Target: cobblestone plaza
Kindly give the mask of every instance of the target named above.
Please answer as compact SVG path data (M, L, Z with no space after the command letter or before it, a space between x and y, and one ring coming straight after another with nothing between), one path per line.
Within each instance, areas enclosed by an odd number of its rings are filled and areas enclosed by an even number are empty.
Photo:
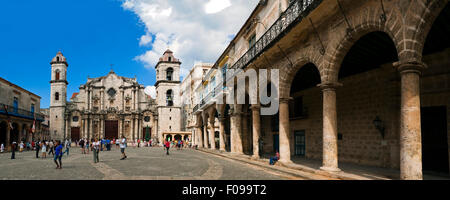
M120 160L120 150L114 148L109 151L101 151L99 155L100 161L94 165L92 151L88 154L81 154L79 148L72 147L69 156L65 154L62 159L63 167L61 170L57 170L53 161L53 157L48 155L45 159L35 157L35 151L27 151L20 153L16 152L16 159L10 160L11 153L6 153L0 154L0 180L290 180L299 178L276 172L272 172L250 165L217 157L212 155L189 149L177 150L171 148L170 155L166 155L162 147L127 148L126 152L128 157L126 160Z

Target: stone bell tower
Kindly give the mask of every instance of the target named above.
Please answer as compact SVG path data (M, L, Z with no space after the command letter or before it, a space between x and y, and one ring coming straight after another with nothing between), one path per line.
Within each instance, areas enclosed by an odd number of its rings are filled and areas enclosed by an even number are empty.
M179 132L181 129L181 121L180 82L180 67L181 63L179 59L175 58L172 51L166 50L155 67L156 69L156 76L157 81L155 84L157 94L156 98L158 114L159 127L158 132L158 137L159 141L164 141L163 133L168 133Z
M50 133L51 139L63 140L66 134L65 131L65 120L64 116L65 112L67 95L67 84L68 86L67 77L67 70L68 64L63 54L59 51L50 63L51 65L51 79L50 84L51 88L50 103Z

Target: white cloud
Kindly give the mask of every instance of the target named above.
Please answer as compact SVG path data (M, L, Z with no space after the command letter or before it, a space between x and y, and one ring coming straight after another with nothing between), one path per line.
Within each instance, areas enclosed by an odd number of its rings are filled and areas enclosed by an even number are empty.
M150 0L123 0L122 8L134 12L140 19L146 28L146 33L140 39L139 45L152 48L141 55L136 55L135 59L144 63L145 67L152 70L165 50L169 47L174 53L175 57L179 58L183 64L181 67L181 76L185 77L193 66L195 62L203 62L214 63L225 49L231 40L230 35L236 34L258 2L260 0Z
M155 86L148 86L144 89L144 93L148 95L153 99L156 99L156 90Z
M228 0L210 0L205 6L205 12L209 14L212 14L217 13L231 6L231 2Z
M139 44L140 46L144 46L147 45L152 42L152 37L149 35L144 35L142 36L141 36Z

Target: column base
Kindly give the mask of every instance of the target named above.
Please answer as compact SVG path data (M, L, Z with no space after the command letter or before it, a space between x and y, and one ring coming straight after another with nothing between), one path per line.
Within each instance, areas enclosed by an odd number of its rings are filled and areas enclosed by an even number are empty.
M258 155L252 155L252 157L250 158L257 160L261 159L260 158L260 156Z
M320 170L328 172L339 172L342 171L338 168L332 167L328 167L322 166L324 167L320 167Z
M289 165L290 164L295 164L291 161L293 160L288 159L290 160L285 160L281 159L278 161L276 162L280 162L280 163Z

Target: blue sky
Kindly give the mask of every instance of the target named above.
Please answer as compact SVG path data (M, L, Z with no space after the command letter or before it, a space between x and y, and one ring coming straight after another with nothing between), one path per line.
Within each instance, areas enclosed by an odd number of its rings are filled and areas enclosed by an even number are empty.
M121 76L130 77L136 76L139 83L145 86L152 86L155 82L155 76L154 65L168 46L182 62L182 75L187 73L195 62L215 62L232 38L242 25L258 1L253 0L120 0L16 0L2 2L0 8L0 77L20 86L42 97L41 102L41 108L49 107L51 67L49 63L60 49L68 61L68 99L74 92L78 92L78 87L86 82L88 77L97 77L105 75L110 71L112 63L115 72ZM225 5L220 5L222 1L230 1Z
M72 93L77 92L80 85L86 82L88 76L93 77L103 76L109 72L111 63L115 72L123 76L132 77L136 75L140 83L146 85L153 85L155 81L154 71L144 68L142 64L133 58L149 48L139 47L139 37L145 33L145 27L139 22L139 18L133 13L125 10L121 7L122 2L115 0L45 0L41 1L31 0L16 0L2 2L0 9L0 67L1 65L0 76L42 97L41 102L41 107L45 108L49 106L49 99L50 89L49 84L51 67L49 63L60 49L67 58L69 63L68 72L68 99Z

